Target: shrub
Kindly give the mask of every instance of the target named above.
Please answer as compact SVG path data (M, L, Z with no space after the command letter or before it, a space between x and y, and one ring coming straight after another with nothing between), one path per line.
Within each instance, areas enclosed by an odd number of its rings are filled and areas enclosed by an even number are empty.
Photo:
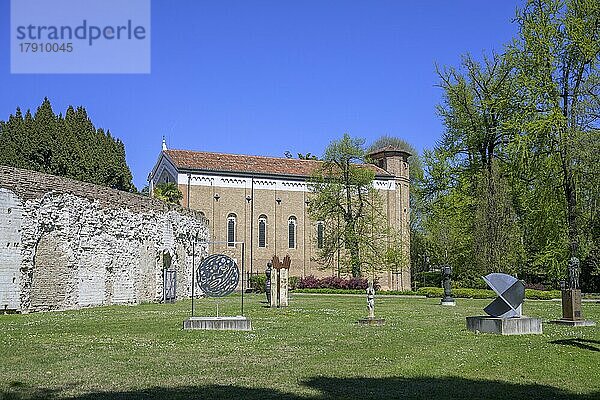
M330 276L321 278L317 278L311 275L299 279L296 288L299 289L335 289L358 290L365 290L368 286L368 280L363 278L343 278L334 276ZM375 290L379 289L379 285L375 281Z
M462 288L458 288L453 291L453 296L459 298L473 298L478 299L495 298L497 294L491 290L484 289Z
M254 292L263 293L265 292L266 278L267 277L263 274L258 274L260 275L251 275L249 279L249 286Z
M292 290L296 289L298 286L298 282L299 284L300 277L294 276L290 276L289 279L289 289Z
M442 288L434 287L422 287L418 289L416 293L423 296L430 297L443 297L444 292Z
M294 292L297 293L307 293L330 294L366 294L366 289L344 289L322 288L305 289L295 289ZM410 291L378 291L377 294L380 295L415 295L418 293L408 290Z
M479 299L494 298L497 296L494 291L483 289L457 288L452 290L453 297L458 298L472 298ZM530 289L525 289L525 295L526 299L539 300L548 300L561 298L561 292L557 290L545 291ZM432 287L424 287L418 289L416 293L419 295L423 295L429 297L443 297L444 292L442 288Z
M529 299L546 300L557 299L561 298L561 291L557 290L544 291L531 289L527 289L525 290L526 294L526 298Z

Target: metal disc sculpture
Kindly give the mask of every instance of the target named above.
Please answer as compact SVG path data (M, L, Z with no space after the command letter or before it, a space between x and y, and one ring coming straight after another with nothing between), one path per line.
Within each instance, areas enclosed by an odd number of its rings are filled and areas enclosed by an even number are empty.
M210 256L203 260L197 270L197 281L200 288L207 297L223 297L233 292L236 288L238 284L240 276L237 264L232 258L226 255L218 254Z
M522 305L525 295L525 286L523 282L512 276L501 273L493 273L483 277L484 280L498 296L494 301L484 308L484 312L493 317L503 318L522 317Z

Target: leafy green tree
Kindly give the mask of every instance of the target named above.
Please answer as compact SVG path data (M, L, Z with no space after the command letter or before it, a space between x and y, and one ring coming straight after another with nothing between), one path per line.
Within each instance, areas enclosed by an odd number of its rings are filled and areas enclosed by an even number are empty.
M358 277L366 270L373 271L378 266L385 264L386 240L381 240L383 236L388 237L385 227L389 224L381 221L384 217L379 196L373 187L374 170L365 164L366 156L363 139L353 138L346 134L339 140L335 140L327 147L323 159L323 165L310 180L309 185L312 195L309 205L309 214L314 221L325 221L326 231L325 242L320 255L322 262L330 264L340 251L343 256L342 260L354 277Z
M600 3L593 0L572 0L568 1L548 0L529 0L517 16L520 30L508 53L516 67L519 86L523 100L521 115L515 124L522 132L514 146L514 158L527 190L525 199L536 205L544 198L543 212L529 217L527 223L536 234L528 241L535 254L534 265L550 264L556 280L563 275L567 259L574 256L585 259L599 244L593 228L598 214L598 126L600 115L600 76L599 72L600 52Z
M468 56L463 59L462 68L438 70L445 100L438 110L446 127L445 135L433 152L426 152L425 219L426 245L435 250L434 259L445 253L459 264L464 276L476 276L491 267L514 272L511 266L520 265L517 270L522 278L541 279L554 285L563 278L567 258L577 255L582 261L582 275L590 284L600 273L596 259L600 248L598 236L599 165L600 137L598 127L600 108L598 61L600 53L600 3L589 0L529 0L517 14L520 35L508 46L505 55L494 55L477 62Z
M0 121L0 164L33 170L72 178L127 191L135 191L130 170L126 163L124 144L118 139L113 138L110 132L95 128L83 107L74 108L69 106L64 117L54 113L49 100L46 97L33 116L28 109L24 118L21 111L18 107L15 114L8 117L8 121Z
M437 249L447 259L460 255L463 260L454 260L460 266L457 270L460 279L471 281L477 276L493 271L516 272L522 264L523 256L520 231L512 203L513 194L508 185L507 147L518 132L511 125L513 117L519 108L519 95L512 67L505 57L494 54L479 63L470 56L464 56L460 69L448 68L438 70L445 101L437 108L446 128L442 139L433 154L429 154L427 160L435 164L430 166L428 190L431 212L435 217L428 225ZM442 255L438 253L438 262Z
M183 194L179 189L176 183L172 182L165 182L157 184L154 188L153 193L154 197L170 204L180 204L181 199L183 198Z

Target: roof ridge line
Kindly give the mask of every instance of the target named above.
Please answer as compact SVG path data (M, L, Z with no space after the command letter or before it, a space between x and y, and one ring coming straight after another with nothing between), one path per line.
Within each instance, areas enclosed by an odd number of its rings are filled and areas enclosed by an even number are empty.
M178 151L182 152L211 154L229 156L248 157L252 157L266 159L289 160L305 162L305 161L312 162L325 162L322 160L308 160L296 158L280 157L271 156L255 155L242 154L232 153L228 153L208 151L193 150L175 149L168 149L164 151Z

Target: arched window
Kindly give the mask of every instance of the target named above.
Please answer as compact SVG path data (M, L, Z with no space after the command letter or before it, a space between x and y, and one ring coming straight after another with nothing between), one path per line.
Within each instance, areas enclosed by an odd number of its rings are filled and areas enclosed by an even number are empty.
M228 246L232 247L235 245L236 237L236 215L232 213L228 215L227 220L227 242Z
M316 229L317 227L317 248L321 249L323 248L324 238L324 222L320 221L317 223Z
M288 220L288 240L289 248L296 248L296 241L297 225L297 221L296 217L292 216L290 216Z
M258 221L258 247L262 247L262 248L266 247L267 241L267 216L265 215L260 215Z

